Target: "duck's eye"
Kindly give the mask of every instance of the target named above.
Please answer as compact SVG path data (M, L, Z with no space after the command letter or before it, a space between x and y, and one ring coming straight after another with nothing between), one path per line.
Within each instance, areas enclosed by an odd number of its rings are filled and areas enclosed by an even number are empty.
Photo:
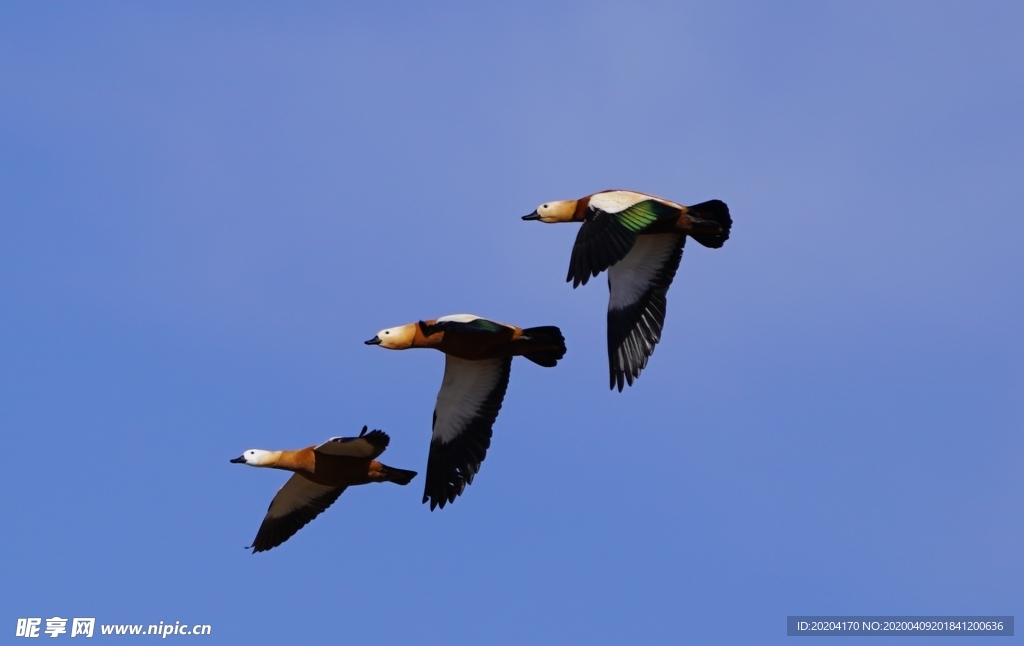
M389 335L391 333L389 332L385 332L385 335Z
M545 204L540 207L545 209L549 207L547 206L549 205Z

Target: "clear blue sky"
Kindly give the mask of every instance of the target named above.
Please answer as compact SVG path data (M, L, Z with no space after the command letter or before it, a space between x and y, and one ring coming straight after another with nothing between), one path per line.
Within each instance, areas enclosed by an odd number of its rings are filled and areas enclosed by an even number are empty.
M16 617L95 616L100 623L209 622L216 643L784 644L787 614L1024 614L1024 217L1024 8L1018 3L537 3L509 6L395 4L5 3L0 9L0 424L6 454L0 474L3 548L0 552L0 635L13 636ZM553 371L518 360L483 471L461 499L441 512L421 506L422 475L408 487L374 485L355 489L279 549L254 556L245 551L285 474L228 464L245 448L295 448L371 425L393 436L385 462L423 472L443 357L435 352L388 352L361 344L382 327L466 311L525 326L559 324L570 351ZM622 394L607 391L604 279L575 290L563 282L576 227L521 222L542 200L573 198L607 188L632 188L691 203L719 197L730 205L736 224L724 249L689 246L672 289L664 339L637 385Z

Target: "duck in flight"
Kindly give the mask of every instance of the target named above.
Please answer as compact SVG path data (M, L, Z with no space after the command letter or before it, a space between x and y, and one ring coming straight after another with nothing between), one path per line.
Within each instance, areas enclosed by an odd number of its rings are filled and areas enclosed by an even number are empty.
M471 314L457 314L382 330L365 344L396 350L415 348L434 348L446 354L445 371L433 414L433 429L427 465L423 503L430 502L430 510L454 502L476 475L490 445L493 425L500 410L508 383L512 358L520 355L543 367L554 367L567 351L560 329L553 326L522 328L492 321Z
M732 222L727 205L718 199L688 206L643 193L621 190L608 190L574 200L546 202L522 219L548 223L583 222L572 250L567 280L577 287L607 269L610 295L607 318L607 333L611 387L621 392L625 382L631 386L645 366L661 336L666 312L666 294L680 263L686 238L691 237L705 247L720 248L728 238Z
M253 553L265 551L280 545L333 504L347 487L375 482L392 482L403 486L409 483L418 473L386 466L376 460L389 445L389 436L378 429L368 432L365 425L358 437L334 437L319 445L296 450L271 451L251 449L229 462L292 471L293 475L276 494L252 544Z

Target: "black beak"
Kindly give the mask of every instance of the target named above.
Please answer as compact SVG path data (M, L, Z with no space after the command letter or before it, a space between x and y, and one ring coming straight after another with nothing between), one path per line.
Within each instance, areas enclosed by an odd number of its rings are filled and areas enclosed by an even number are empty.
M239 456L241 457L235 458L230 460L230 463L245 463L245 459L244 456Z
M534 212L528 215L522 217L522 220L526 221L533 220L540 220L541 218L540 214L536 210Z
M378 335L376 336L371 339L367 341L364 342L364 344L369 345L380 345L382 342Z

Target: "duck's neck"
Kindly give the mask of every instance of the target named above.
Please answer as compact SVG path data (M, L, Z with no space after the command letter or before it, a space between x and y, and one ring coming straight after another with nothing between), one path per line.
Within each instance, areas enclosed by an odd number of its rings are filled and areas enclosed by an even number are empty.
M424 335L419 325L417 325L409 348L436 348L440 346L444 336L444 332L438 332L428 335Z
M293 451L288 450L282 451L276 451L276 458L273 463L267 466L279 469L293 471L301 471L312 473L315 469L315 457L311 448L307 448Z

